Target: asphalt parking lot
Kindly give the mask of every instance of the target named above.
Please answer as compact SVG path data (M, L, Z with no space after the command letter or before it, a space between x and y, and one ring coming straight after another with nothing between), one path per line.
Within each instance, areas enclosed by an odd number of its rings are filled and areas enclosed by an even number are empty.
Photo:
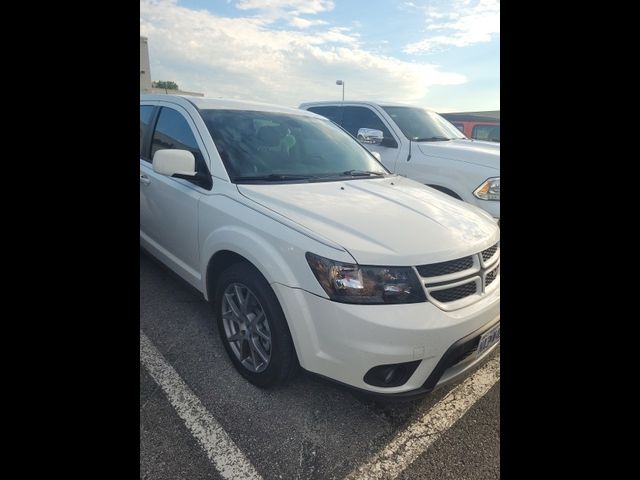
M226 355L213 321L211 307L200 294L147 254L140 250L140 318L141 340L140 391L140 478L149 480L243 478L285 479L399 478L404 479L500 479L500 411L499 349L467 379L437 391L424 399L408 403L381 404L356 396L346 389L307 373L300 373L291 385L272 390L262 390L246 382L235 370Z

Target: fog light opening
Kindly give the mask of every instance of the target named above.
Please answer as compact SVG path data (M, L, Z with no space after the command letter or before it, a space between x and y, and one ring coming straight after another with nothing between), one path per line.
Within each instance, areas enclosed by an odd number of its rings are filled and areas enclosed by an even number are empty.
M408 362L396 364L376 366L369 370L364 377L364 381L369 385L383 387L396 387L405 384L414 373L421 361L420 359L416 361Z

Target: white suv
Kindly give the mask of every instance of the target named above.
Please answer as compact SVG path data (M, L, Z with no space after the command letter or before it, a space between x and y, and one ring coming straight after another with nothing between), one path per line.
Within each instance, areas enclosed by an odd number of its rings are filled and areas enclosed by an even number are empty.
M373 152L380 155L382 163L391 171L412 179L484 209L499 221L500 215L500 144L469 139L452 124L437 113L429 110L399 104L349 101L345 102L310 102L301 104L299 108L323 115L341 126Z
M365 148L329 120L309 112L260 104L162 95L144 95L140 104L140 237L141 245L205 295L214 304L217 326L230 359L241 374L254 384L268 386L287 381L299 366L357 389L402 397L424 393L461 374L487 356L499 343L500 265L499 228L487 213L411 180L389 173Z

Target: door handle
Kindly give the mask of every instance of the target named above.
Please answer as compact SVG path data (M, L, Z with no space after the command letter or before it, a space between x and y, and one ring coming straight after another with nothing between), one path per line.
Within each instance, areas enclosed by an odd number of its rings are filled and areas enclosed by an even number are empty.
M145 184L143 185L148 185L152 182L151 181L147 175L141 173L139 179L140 177L140 183Z

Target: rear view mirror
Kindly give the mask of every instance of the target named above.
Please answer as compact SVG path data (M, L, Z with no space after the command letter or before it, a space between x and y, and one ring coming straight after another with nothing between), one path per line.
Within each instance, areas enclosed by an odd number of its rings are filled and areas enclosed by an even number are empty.
M379 145L382 143L384 136L381 130L366 128L359 128L357 135L357 139L360 143L370 145Z
M190 178L196 176L195 165L195 159L194 154L186 150L172 149L164 149L155 152L152 163L154 172L170 177L174 176L178 178Z

